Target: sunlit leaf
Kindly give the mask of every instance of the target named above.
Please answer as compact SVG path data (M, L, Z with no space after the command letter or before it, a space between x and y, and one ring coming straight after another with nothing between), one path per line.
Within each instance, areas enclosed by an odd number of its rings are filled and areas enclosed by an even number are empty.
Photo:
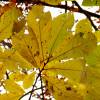
M72 59L74 60L70 60L61 62L52 62L47 64L47 66L45 66L44 70L46 74L50 75L51 76L63 75L64 76L72 80L80 82L82 73L84 66L85 63L84 60L80 59Z
M100 0L83 0L82 5L85 6L100 6Z
M4 65L2 65L4 64L0 62L0 79L1 81L4 77L5 72L6 74L6 69Z
M56 59L73 58L74 56L74 58L78 57L82 57L88 55L96 46L96 38L94 34L92 33L79 33L75 35L69 34L67 35L63 41L58 47L58 48L55 49L55 53L54 51L50 60L51 61Z
M0 41L1 41L6 38L9 38L12 34L13 23L17 21L19 16L21 15L21 14L20 10L15 7L13 7L7 11L1 16L0 21Z
M27 89L28 88L32 86L34 82L35 77L35 73L34 72L32 73L28 75L27 74L23 81L23 87Z
M39 49L37 40L36 36L31 28L28 28L29 33L28 34L24 34L24 31L23 30L17 34L15 34L12 38L12 43L14 47L20 54L23 58L24 58L34 66L34 65L37 66L37 62L35 61L38 61L34 58L39 55Z
M64 39L67 34L71 32L71 29L74 23L74 17L72 13L68 13L66 14L62 14L55 18L52 23L51 37L50 40L51 38L49 50L50 56L52 53L56 48Z
M18 52L13 49L9 50L5 50L4 52L0 52L0 63L1 61L4 65L5 67L6 65L6 69L13 70L15 70L19 68L17 67L25 68L23 69L29 68L27 69L32 68L32 65L25 60Z
M46 80L47 85L46 83L47 87L51 93L53 93L54 96L56 100L66 100L67 97L68 100L72 100L74 97L74 100L82 100L86 92L86 88L84 84L73 83L75 82L69 80L68 81L64 81L64 79L58 79L54 77L49 76L45 77L47 81Z
M82 34L92 32L92 27L90 21L87 19L83 19L79 21L76 26L75 31L76 35L78 33L84 33Z
M4 84L5 82L5 89L10 92L13 93L20 95L21 95L25 92L24 91L20 86L21 85L19 85L12 80L8 79L6 80L5 80Z
M9 97L9 100L18 100L20 97L20 95L13 93L4 93L6 94L1 94L0 96L0 100L8 100Z
M37 41L38 39L39 46L40 54L42 58L42 60L48 57L48 47L50 40L49 42L51 27L51 22L52 20L50 12L45 12L44 14L43 9L40 5L40 7L36 6L34 6L30 12L27 19L28 21L28 25L32 28L36 35Z
M26 75L25 74L20 72L20 71L17 70L17 71L10 74L9 77L11 80L18 81L23 81Z

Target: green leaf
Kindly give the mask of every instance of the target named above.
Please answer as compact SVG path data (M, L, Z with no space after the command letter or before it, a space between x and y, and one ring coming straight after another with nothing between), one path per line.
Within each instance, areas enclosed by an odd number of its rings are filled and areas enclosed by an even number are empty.
M21 15L21 14L20 10L15 7L12 7L12 8L8 10L1 16L0 21L0 41L1 41L6 38L9 38L12 34L13 23L17 21L19 16Z
M82 5L85 6L100 6L100 0L83 0Z

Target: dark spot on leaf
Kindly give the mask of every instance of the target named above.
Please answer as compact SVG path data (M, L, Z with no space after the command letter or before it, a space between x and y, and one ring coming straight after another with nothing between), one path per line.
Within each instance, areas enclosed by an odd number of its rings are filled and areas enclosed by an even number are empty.
M29 44L27 47L29 48Z
M80 32L80 36L81 38L84 34L85 33Z
M89 93L89 91L86 92Z
M71 87L66 87L66 90L70 91L71 89L72 91Z
M36 51L35 55L34 53L34 57L37 56L39 56L39 51Z
M70 37L67 38L70 39Z

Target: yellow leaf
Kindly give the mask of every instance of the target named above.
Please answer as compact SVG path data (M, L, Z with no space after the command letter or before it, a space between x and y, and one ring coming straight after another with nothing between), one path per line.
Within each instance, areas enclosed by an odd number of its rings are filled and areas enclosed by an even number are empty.
M12 73L9 75L9 77L10 79L16 81L23 81L26 75L20 72L21 71L17 71Z
M38 41L39 47L40 52L41 60L46 59L48 56L48 46L50 41L49 37L50 39L51 24L52 19L51 16L50 12L43 12L43 8L40 6L41 7L35 6L34 6L28 15L27 20L28 21L28 25L32 28L35 33L36 37Z
M20 10L15 7L12 7L12 8L8 10L1 16L0 21L0 41L1 41L6 38L9 38L12 34L13 23L16 22L18 18L21 14Z
M26 89L32 86L34 82L35 77L35 73L34 72L30 74L25 77L23 81L23 87Z
M4 81L5 85L5 89L11 93L18 94L18 95L22 95L24 92L24 90L19 86L21 85L19 85L12 80L8 79Z
M4 66L6 66L6 69L13 70L19 69L18 68L18 66L22 68L27 68L28 69L32 68L32 65L23 58L17 51L13 49L8 49L10 50L5 50L4 52L0 52L0 61L4 63Z
M44 73L46 73L46 74L51 76L55 76L55 77L60 74L61 75L62 75L68 78L69 79L73 80L74 81L80 82L82 73L84 70L83 69L85 65L85 61L82 59L74 59L72 60L65 61L63 62L58 62L60 61L57 62L53 61L55 62L51 62L46 65L44 69Z
M46 78L46 82L47 84L46 85L48 89L51 93L53 93L55 99L58 100L66 100L67 97L68 100L72 100L74 97L74 100L83 100L84 97L86 93L86 89L87 90L85 85L84 84L80 84L70 80L64 81L64 79L58 79L54 77L50 76L44 76L45 80Z
M6 69L4 65L2 65L4 64L0 62L0 79L1 81L4 77L5 72L6 74Z
M29 34L24 34L24 33L23 29L20 33L14 35L12 38L12 43L14 48L18 51L21 56L34 66L36 67L37 65L37 59L34 58L37 56L39 56L39 48L37 39L35 34L33 30L29 27L28 28Z

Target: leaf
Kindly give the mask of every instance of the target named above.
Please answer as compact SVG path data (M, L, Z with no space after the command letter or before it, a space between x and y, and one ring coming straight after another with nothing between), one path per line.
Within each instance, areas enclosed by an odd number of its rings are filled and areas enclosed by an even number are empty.
M7 50L3 51L5 52L0 52L0 63L1 61L4 65L5 67L6 65L6 69L13 70L17 70L18 68L18 66L25 69L27 68L28 69L32 68L32 65L23 58L18 52L13 49L9 50L11 49Z
M100 65L100 45L99 45L94 49L96 50L92 50L94 51L89 55L86 57L87 64L91 65L89 66L94 66L95 68L95 66L99 67Z
M25 77L23 81L23 87L26 89L32 86L35 78L35 73L34 72L30 74Z
M67 34L71 32L71 29L74 23L74 17L72 13L68 13L66 14L62 14L55 18L52 23L51 37L50 40L51 38L49 49L50 56L52 53L55 49L64 39Z
M21 56L34 66L36 67L38 62L37 61L39 60L34 58L37 56L39 56L39 48L37 39L33 31L29 26L28 28L29 34L24 34L24 31L23 30L17 34L16 33L13 37L12 35L12 43L14 48L18 51Z
M5 72L6 74L6 69L4 65L2 65L4 64L0 62L0 82L4 77Z
M64 39L60 45L59 44L58 48L55 49L55 52L53 52L52 57L48 60L51 61L57 59L61 60L64 59L74 58L79 57L84 57L88 55L88 54L92 52L92 51L96 46L96 38L94 34L92 33L77 33L79 34L71 35L73 34L68 34Z
M82 84L74 83L74 82L70 80L66 81L63 80L65 79L58 79L54 77L48 76L46 78L45 76L47 87L47 89L52 93L53 93L55 99L58 100L66 100L67 97L67 100L72 100L74 97L74 100L82 100L84 95L85 95L86 91L86 88L84 84Z
M20 72L20 71L17 70L17 71L10 74L9 77L11 80L18 81L23 81L26 75L25 74Z
M51 27L51 22L52 20L50 12L43 12L43 8L40 6L34 6L28 15L27 21L28 19L28 25L32 28L35 33L36 37L38 41L39 47L40 52L41 60L46 59L48 56L48 45L50 41L49 42Z
M6 80L5 80L4 84L5 82L5 89L11 93L18 94L18 95L22 95L24 92L24 90L19 86L21 85L19 85L12 80L8 79Z
M100 6L100 0L83 0L82 5L85 6Z
M0 100L8 100L9 97L9 100L18 100L20 97L20 95L12 93L4 93L6 94L1 94L0 96Z
M100 31L95 31L94 33L97 39L98 44L100 41Z
M18 18L21 14L20 10L15 7L12 7L12 8L8 10L1 16L0 21L0 41L2 41L4 39L9 38L12 34L13 23L16 22Z
M83 19L79 21L76 26L75 31L76 35L78 33L87 33L90 32L88 33L92 32L92 27L90 21L87 19Z
M25 22L26 24L25 18L22 19L16 22L14 22L12 32L14 32L19 33L25 26Z
M83 69L85 65L85 63L83 59L72 59L74 60L70 60L62 62L56 62L58 61L54 62L54 61L47 64L44 69L44 73L46 73L48 75L52 76L63 75L64 77L68 77L67 78L77 82L80 82Z
M45 2L53 5L58 4L62 1L64 0L40 0Z

